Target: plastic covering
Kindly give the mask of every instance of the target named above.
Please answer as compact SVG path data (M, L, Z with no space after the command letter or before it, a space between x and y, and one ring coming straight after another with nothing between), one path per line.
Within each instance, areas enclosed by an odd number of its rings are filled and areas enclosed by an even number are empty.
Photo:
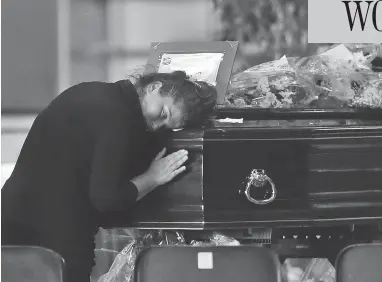
M103 275L99 278L98 282L134 282L134 269L136 259L139 253L146 248L154 246L184 245L199 246L238 246L242 244L233 237L227 236L219 232L213 232L205 241L192 241L187 243L184 237L183 233L175 231L164 231L156 230L152 231L146 230L134 230L128 229L127 233L133 238L132 242L126 245L120 253L116 257L108 272ZM330 282L335 282L335 269L327 259L313 258L299 259L287 259L282 266L282 282L309 282L313 281Z
M279 60L266 63L253 67L235 75L231 79L225 102L226 106L241 107L268 108L328 108L351 107L382 108L382 74L373 72L371 68L371 61L381 53L382 47L376 44L360 45L339 45L320 55L302 58L288 58L284 56Z
M327 259L319 258L312 258L314 259L307 258L303 259L299 258L295 258L291 259L287 259L284 263L282 267L282 278L283 282L335 282L335 269L331 263Z
M108 272L99 278L98 282L132 282L133 278L135 263L138 254L144 249L153 246L181 245L200 245L225 246L240 245L240 243L234 239L218 233L213 233L209 240L204 242L194 241L189 244L187 244L182 233L174 231L159 231L129 230L130 234L133 238L133 241L124 248L116 257Z
M118 254L108 272L99 278L98 282L128 282L133 281L133 277L135 262L139 252L148 247L158 245L174 245L185 244L184 238L182 234L177 232L163 231L148 231L130 230L130 234L133 238L133 241L129 244Z

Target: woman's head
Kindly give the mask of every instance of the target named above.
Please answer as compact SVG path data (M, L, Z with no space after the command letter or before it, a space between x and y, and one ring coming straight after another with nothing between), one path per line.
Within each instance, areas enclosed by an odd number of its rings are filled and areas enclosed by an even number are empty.
M175 129L187 126L198 126L202 125L206 118L212 113L215 106L217 95L216 88L203 81L190 81L188 76L183 71L176 71L172 73L154 73L144 75L138 78L135 84L140 95L143 114L146 120L149 129L154 131L163 128Z

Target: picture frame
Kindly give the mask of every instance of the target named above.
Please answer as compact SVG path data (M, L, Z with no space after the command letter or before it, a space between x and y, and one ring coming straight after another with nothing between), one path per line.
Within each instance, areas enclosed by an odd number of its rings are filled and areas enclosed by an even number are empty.
M216 87L218 95L217 104L223 104L231 74L238 47L238 41L212 41L210 42L154 42L151 44L149 57L145 67L145 73L160 72L170 72L178 70L184 71L193 79L206 81Z

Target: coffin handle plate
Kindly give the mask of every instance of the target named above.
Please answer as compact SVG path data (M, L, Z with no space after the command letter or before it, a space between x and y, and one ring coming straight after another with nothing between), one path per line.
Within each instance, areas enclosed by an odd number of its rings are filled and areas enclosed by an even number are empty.
M253 169L249 177L247 182L246 187L244 194L245 194L247 199L252 203L259 205L265 205L270 203L274 201L276 197L277 193L276 187L274 183L270 177L266 174L265 170L261 169ZM267 183L269 183L271 187L271 194L268 198L261 200L256 199L251 196L251 189L254 188L258 188L267 185Z

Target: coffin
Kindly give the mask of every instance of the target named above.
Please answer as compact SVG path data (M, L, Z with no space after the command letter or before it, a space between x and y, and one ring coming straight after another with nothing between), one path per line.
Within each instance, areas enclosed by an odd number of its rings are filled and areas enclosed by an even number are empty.
M189 159L186 172L166 185L158 188L138 203L134 210L124 217L119 219L118 225L143 228L178 229L220 229L262 227L336 226L342 224L382 222L382 111L366 109L271 109L233 108L219 106L215 115L203 129L184 130L173 132L167 141L169 152L185 148L189 151ZM240 123L224 122L225 118L240 119Z
M190 155L187 172L170 183L154 191L139 203L133 212L127 225L142 228L207 229L239 228L273 226L304 226L346 223L353 224L359 222L382 221L382 120L356 120L352 119L302 120L289 121L281 120L248 120L239 125L226 125L212 119L210 127L200 130L173 132L168 144L171 152L185 147ZM250 176L253 169L263 170L273 183L277 192L273 201L265 204L251 202L245 193L250 181ZM272 193L271 184L267 180L262 188L252 184L248 195L255 200L263 200L270 197Z

